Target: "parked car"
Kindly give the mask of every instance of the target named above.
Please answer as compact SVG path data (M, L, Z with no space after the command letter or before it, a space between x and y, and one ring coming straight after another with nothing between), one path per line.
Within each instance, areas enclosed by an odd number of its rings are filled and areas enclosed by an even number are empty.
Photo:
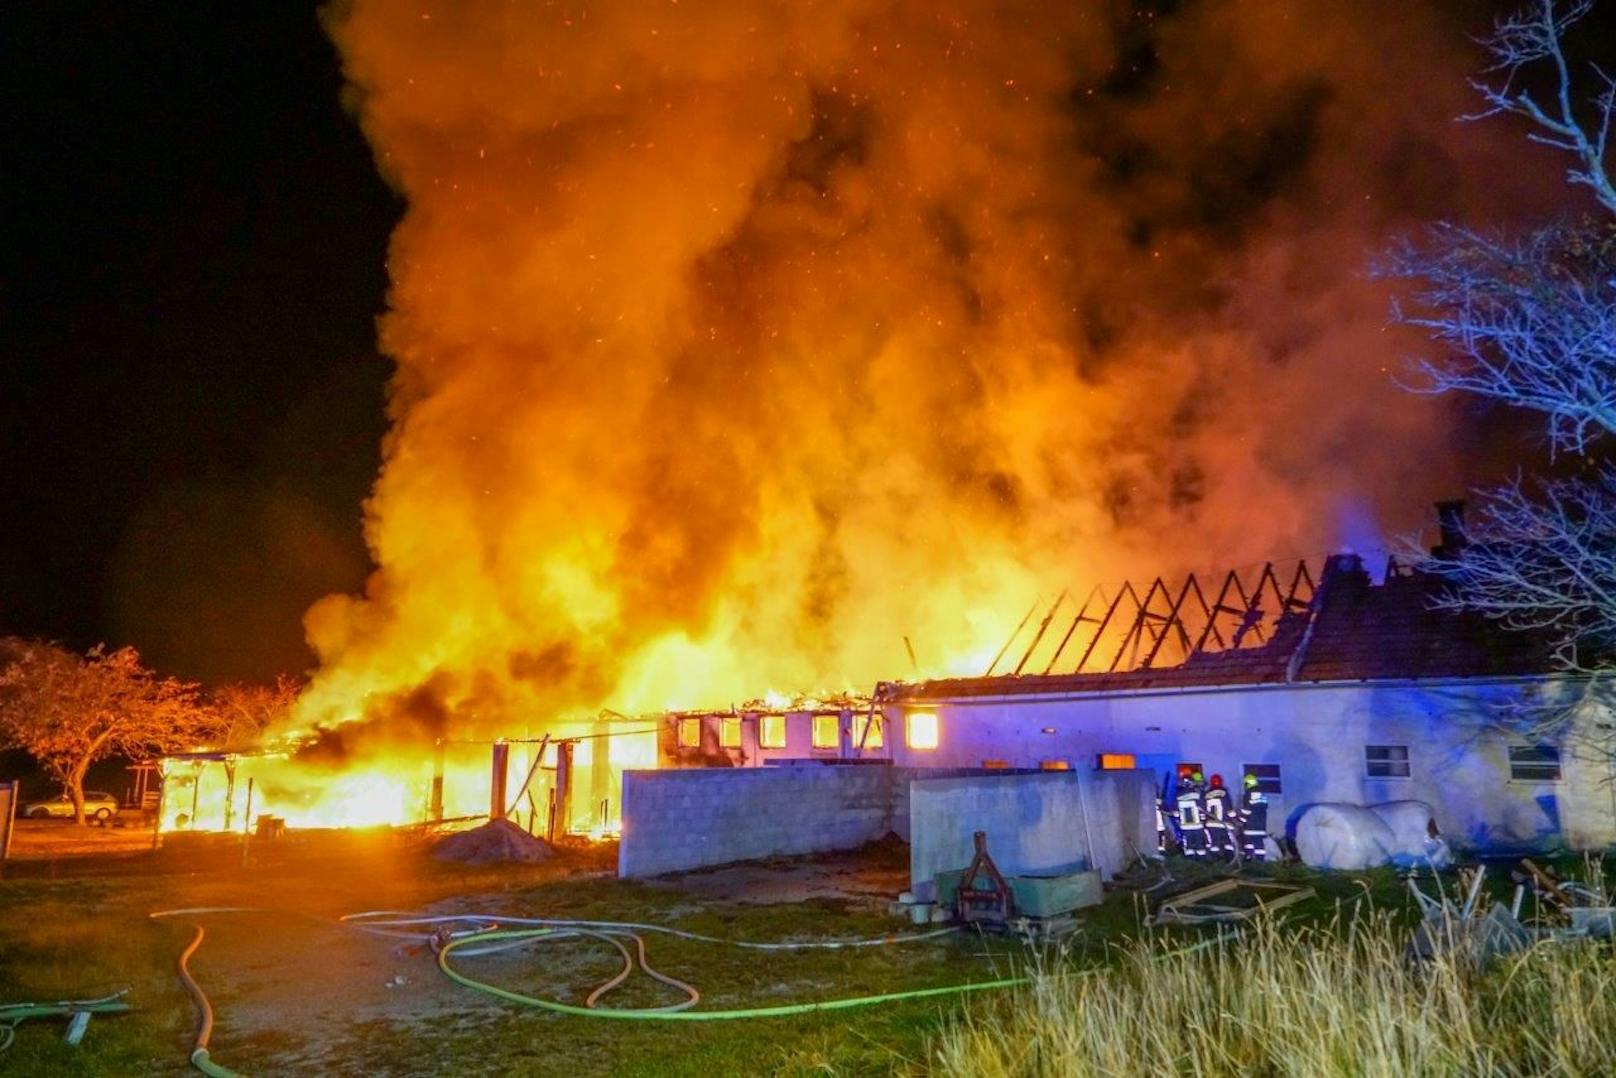
M60 818L72 818L74 814L73 801L64 793L53 797L24 803L21 807L21 815L31 819ZM107 793L86 791L84 796L85 817L106 823L118 813L120 807L118 799Z

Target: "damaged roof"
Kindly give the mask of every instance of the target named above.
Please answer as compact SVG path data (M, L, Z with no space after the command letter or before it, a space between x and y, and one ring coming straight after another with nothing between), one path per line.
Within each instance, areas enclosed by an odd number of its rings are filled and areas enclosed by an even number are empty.
M1206 636L1178 662L1090 672L986 676L882 684L876 694L883 699L958 697L1022 694L1156 690L1269 684L1545 675L1556 669L1551 645L1541 634L1511 630L1479 615L1434 609L1434 601L1446 584L1439 576L1394 566L1382 584L1376 586L1355 555L1335 555L1325 563L1319 586L1304 606L1282 608L1259 643L1212 648ZM1145 612L1137 624L1154 619L1147 631L1153 640L1179 628L1167 616Z

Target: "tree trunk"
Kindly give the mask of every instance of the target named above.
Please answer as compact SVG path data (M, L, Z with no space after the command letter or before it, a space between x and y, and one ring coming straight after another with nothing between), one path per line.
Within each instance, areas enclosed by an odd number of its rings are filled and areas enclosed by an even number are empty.
M67 777L67 791L73 803L75 824L81 827L87 824L84 803L83 781L89 764L89 758L85 757L82 761L74 765Z

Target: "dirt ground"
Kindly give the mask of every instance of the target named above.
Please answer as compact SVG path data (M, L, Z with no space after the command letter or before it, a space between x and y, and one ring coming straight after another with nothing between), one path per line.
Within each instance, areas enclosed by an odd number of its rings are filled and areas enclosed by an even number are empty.
M44 862L72 858L104 858L148 853L152 848L152 833L147 827L118 825L78 827L69 821L56 819L40 820L19 819L15 821L9 858L18 862Z
M218 1013L212 1053L221 1063L252 1073L481 1073L457 1053L477 1056L492 1037L509 1053L491 1073L551 1073L565 1060L571 1073L700 1072L744 1072L758 1051L758 1023L702 1023L698 1031L606 1029L626 1025L526 1011L451 983L422 945L360 934L336 921L345 913L384 909L655 922L722 937L765 940L882 935L907 929L887 916L886 904L907 886L907 848L896 842L850 853L740 865L638 883L615 880L615 848L609 845L569 850L545 864L467 868L427 856L428 836L382 832L307 833L247 847L235 836L174 836L153 854L148 836L33 822L20 829L0 892L0 1000L81 997L128 985L142 1011L125 1019L96 1019L90 1040L103 1055L71 1056L79 1073L183 1073L195 1011L174 978L174 960L199 923L207 935L190 965ZM912 983L948 983L972 972L945 943L867 952L823 951L778 956L649 936L653 965L700 985L705 1008L877 993ZM608 945L580 939L472 961L479 976L533 994L577 1003L621 964ZM50 1074L63 1059L57 1037L27 1029L0 1064L0 1071L33 1058ZM668 989L638 975L608 1000L615 1008L671 1003ZM153 910L250 906L251 912L208 912L150 921ZM848 1032L828 1019L791 1025L831 1040ZM775 1037L770 1051L797 1050L794 1036ZM560 1055L553 1033L569 1032Z

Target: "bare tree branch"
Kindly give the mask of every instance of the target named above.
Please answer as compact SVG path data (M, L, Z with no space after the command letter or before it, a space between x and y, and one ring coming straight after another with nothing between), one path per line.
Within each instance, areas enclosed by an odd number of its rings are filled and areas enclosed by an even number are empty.
M1587 712L1609 706L1616 665L1616 469L1606 451L1616 430L1616 190L1604 158L1616 103L1616 81L1592 65L1593 93L1580 90L1563 46L1566 33L1590 12L1594 0L1536 0L1527 8L1498 22L1482 43L1493 59L1486 79L1472 81L1486 107L1469 120L1507 112L1529 122L1528 140L1573 155L1567 182L1588 187L1611 217L1548 225L1516 238L1442 223L1431 230L1421 244L1405 243L1391 251L1377 272L1412 283L1411 295L1392 311L1395 321L1424 330L1440 349L1441 359L1416 359L1408 389L1429 394L1463 393L1535 411L1543 416L1551 450L1586 457L1582 471L1569 477L1510 484L1481 494L1479 511L1461 547L1421 561L1421 569L1440 574L1452 585L1434 601L1439 608L1479 613L1514 629L1545 635L1554 644L1561 669L1581 675L1585 691L1569 702L1553 693L1504 708L1519 725L1569 740L1578 729L1612 730L1612 724L1586 721ZM1553 90L1540 97L1524 87L1523 68L1546 64ZM1616 750L1616 739L1603 733L1606 750Z
M1569 183L1589 187L1606 210L1616 214L1616 188L1605 161L1606 138L1616 104L1610 78L1596 65L1590 65L1600 89L1587 97L1596 117L1589 123L1578 115L1576 104L1581 96L1563 48L1565 33L1591 11L1594 0L1538 0L1534 5L1496 22L1492 33L1479 41L1494 59L1488 72L1500 77L1493 81L1471 80L1488 108L1464 119L1479 119L1503 113L1517 114L1555 138L1533 133L1528 139L1573 154L1579 162L1566 172ZM1543 61L1551 62L1556 80L1552 102L1546 105L1516 86L1520 68Z
M1415 282L1409 305L1394 307L1394 319L1427 332L1445 353L1441 360L1415 360L1412 390L1424 393L1465 392L1544 413L1552 447L1583 454L1592 440L1616 433L1616 223L1545 227L1517 241L1451 225L1436 225L1424 248L1407 243L1393 250L1379 269L1380 274Z

